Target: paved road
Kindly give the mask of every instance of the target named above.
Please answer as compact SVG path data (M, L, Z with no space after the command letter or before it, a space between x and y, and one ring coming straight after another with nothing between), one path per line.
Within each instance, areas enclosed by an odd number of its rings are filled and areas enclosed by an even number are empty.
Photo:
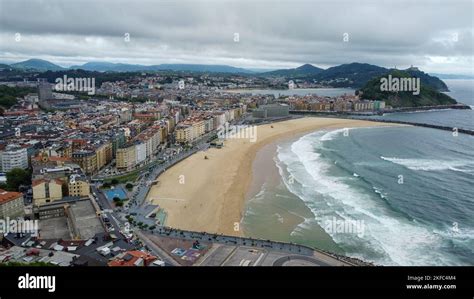
M126 207L121 208L122 212L113 209L111 204L103 194L95 185L92 185L92 190L96 195L103 210L108 209L113 212L106 212L111 223L114 227L118 235L123 236L119 232L121 226L125 225L122 217L126 214L134 214L135 219L141 219L141 222L149 224L149 226L154 225L154 219L145 218L152 207L151 203L145 200L151 187L150 182L156 180L160 174L164 172L168 168L199 151L205 151L210 147L209 138L216 134L216 132L210 132L193 142L191 150L181 151L177 154L167 159L161 164L156 164L143 171L139 181L134 189L130 200ZM154 243L141 231L137 229L134 234L155 253L160 258L169 265L180 265ZM155 158L163 157L164 153L162 153Z
M93 193L97 199L97 200L100 205L102 210L107 209L108 209L112 210L113 208L110 202L100 190L93 184L91 184L91 186Z
M256 239L239 237L222 235L201 232L183 231L185 230L172 229L165 227L159 227L153 231L153 233L164 236L192 240L199 240L204 242L208 242L226 244L234 246L248 246L264 248L268 250L272 250L297 254L306 255L312 257L314 252L311 248L297 244L279 242L267 240Z

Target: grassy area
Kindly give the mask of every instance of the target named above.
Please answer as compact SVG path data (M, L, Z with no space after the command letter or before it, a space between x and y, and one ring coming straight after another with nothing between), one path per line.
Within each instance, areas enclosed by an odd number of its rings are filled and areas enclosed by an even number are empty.
M124 184L128 182L135 182L138 177L140 172L148 169L156 164L161 164L162 162L161 160L157 160L143 167L123 175L111 177L104 180L104 183L112 183L112 180L117 180L119 184Z
M109 183L111 184L113 180L117 180L119 184L123 184L129 182L135 182L139 175L139 172L142 170L136 170L121 176L118 176L104 180L104 183Z

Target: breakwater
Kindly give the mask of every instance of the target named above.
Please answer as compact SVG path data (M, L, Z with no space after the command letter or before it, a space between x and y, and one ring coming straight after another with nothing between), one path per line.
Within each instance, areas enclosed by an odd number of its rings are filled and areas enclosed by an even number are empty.
M364 117L362 116L373 116L379 113L362 113L340 112L328 111L330 112L308 111L291 110L290 114L294 115L330 117L345 118L359 120L363 120L377 122L402 124L430 128L448 131L455 133L461 133L470 135L474 135L474 130L467 129L454 127L450 126L445 126L426 123L414 122L397 120L379 119ZM472 109L468 106L464 105L463 106L457 105L449 105L459 107L457 108L447 108L447 106L443 106L443 109ZM413 111L419 111L417 110L404 110L404 112ZM437 109L441 109L439 105ZM433 108L425 110L433 110ZM400 111L392 111L395 112L402 112ZM466 108L459 108L461 107L468 107Z

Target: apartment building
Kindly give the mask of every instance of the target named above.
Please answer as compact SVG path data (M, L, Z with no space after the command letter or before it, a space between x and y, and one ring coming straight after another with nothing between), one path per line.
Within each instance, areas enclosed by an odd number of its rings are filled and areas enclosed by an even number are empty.
M193 141L201 136L206 133L206 125L205 120L199 117L192 117L194 118L189 118L177 125L175 131L176 141L180 143L187 143Z
M374 109L374 102L372 101L364 100L362 101L357 101L353 103L353 110L356 111L373 111Z
M102 144L101 144L95 149L97 165L97 170L99 170L112 161L113 154L112 143L110 142L106 142Z
M98 169L97 156L95 151L89 150L81 150L73 152L72 156L72 160L80 166L84 172L88 175L94 174L96 173Z
M214 117L209 115L204 118L205 126L205 131L206 133L211 131L214 130Z
M33 203L36 205L40 205L62 199L63 195L63 181L59 179L38 179L32 181L33 197Z
M11 192L1 189L0 190L0 219L13 218L24 216L24 203L23 194L19 192Z
M90 193L90 186L85 176L76 176L72 181L70 178L68 185L68 190L69 196L89 197Z
M118 149L117 151L116 160L116 165L117 169L124 170L131 170L135 167L136 163L136 155L135 144L128 144L123 147Z
M214 124L214 128L216 129L225 124L226 120L225 113L223 112L214 112L213 114L215 118Z
M135 144L135 152L136 156L135 160L135 164L139 164L145 161L147 157L146 143L138 141Z
M19 168L24 169L28 168L28 156L27 149L17 145L11 144L7 146L3 152L0 152L1 157L0 162L1 160L1 172L8 172L15 168Z
M181 143L187 143L192 141L193 139L193 130L192 125L184 124L178 124L175 130L176 140L176 142Z

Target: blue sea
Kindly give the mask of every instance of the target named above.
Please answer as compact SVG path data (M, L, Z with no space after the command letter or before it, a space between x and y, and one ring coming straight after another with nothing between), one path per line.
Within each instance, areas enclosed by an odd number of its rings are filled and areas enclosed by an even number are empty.
M315 132L279 143L263 152L276 170L277 176L265 176L248 202L243 222L246 234L262 238L271 238L304 244L344 254L382 265L474 265L474 136L459 134L455 136L452 132L420 127L375 127ZM391 114L384 117L457 126L461 128L473 128L473 111L448 110L448 111ZM459 80L446 80L452 96L461 102L473 105L473 81ZM339 222L363 224L363 233L345 230L337 231L327 224Z

